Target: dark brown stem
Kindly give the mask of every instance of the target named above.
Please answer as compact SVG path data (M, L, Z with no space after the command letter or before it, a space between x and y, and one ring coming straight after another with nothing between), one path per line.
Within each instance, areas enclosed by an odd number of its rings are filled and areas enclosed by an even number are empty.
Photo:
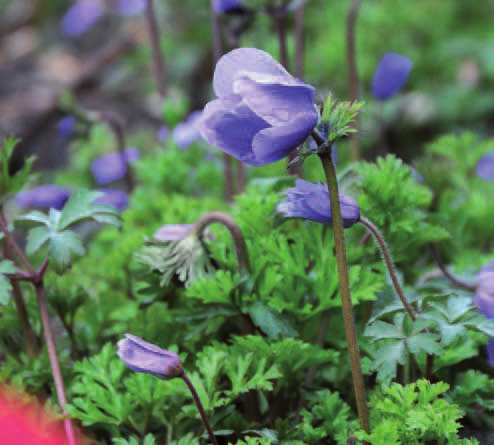
M125 151L126 149L126 142L124 124L120 116L113 112L108 112L107 111L98 113L102 120L106 123L113 133L117 144L117 150L120 155L122 163L124 164L126 169L125 180L126 187L129 194L134 189L135 183L130 164L127 159Z
M434 260L438 266L443 275L455 286L469 291L475 291L476 287L474 284L464 281L456 276L450 272L448 270L444 263L443 263L438 250L435 245L431 245L431 252Z
M382 234L375 224L363 216L361 216L359 221L374 238L381 252L385 264L392 282L393 288L400 299L405 309L413 321L415 321L417 317L415 310L408 301L408 300L399 281L395 266L389 249L383 235Z
M161 97L164 98L166 94L166 75L164 59L161 50L159 28L155 12L154 4L154 0L146 0L146 17L148 33L152 54L152 68L157 90Z
M214 66L216 64L223 54L224 50L223 43L220 20L213 7L214 0L211 0L210 12L211 14L211 22L213 42L213 52ZM224 186L224 197L226 202L231 202L235 193L234 185L233 164L233 158L224 152L223 156Z
M303 79L304 73L304 62L305 42L304 27L305 5L303 2L300 7L295 11L295 74L299 79Z
M211 441L214 445L218 445L218 442L211 427L209 422L205 411L198 394L196 390L188 376L183 371L181 377L190 391L203 423L208 433L209 437Z
M230 233L234 242L238 263L241 270L245 272L250 272L250 264L247 246L243 235L239 227L229 215L219 212L210 212L201 217L195 225L194 230L201 238L204 231L210 224L219 223L226 227Z
M348 71L348 86L350 99L352 102L359 100L359 81L357 64L356 51L355 27L361 3L361 0L352 0L347 16L346 35L346 51ZM351 154L353 160L358 160L360 156L360 150L357 133L354 133L351 137ZM354 124L356 127L358 124L357 119Z
M349 352L352 375L353 385L359 419L362 427L365 431L369 431L369 420L364 381L362 371L360 354L354 318L352 302L349 281L349 270L346 256L346 252L344 230L339 199L338 183L335 168L331 157L330 150L319 153L319 155L326 178L329 193L334 239L334 243L337 268L339 279L339 287L343 314L345 334ZM322 138L317 133L317 137L323 142Z
M279 49L279 59L281 64L288 70L289 68L288 47L287 42L287 20L286 13L281 9L273 12L272 14L277 33Z
M64 416L64 425L67 438L69 445L77 445L75 434L72 423L68 416L66 409L67 402L66 398L64 382L59 363L56 348L56 341L52 330L48 312L46 297L42 278L41 281L35 284L36 295L39 307L43 327L43 331L55 387L58 401Z

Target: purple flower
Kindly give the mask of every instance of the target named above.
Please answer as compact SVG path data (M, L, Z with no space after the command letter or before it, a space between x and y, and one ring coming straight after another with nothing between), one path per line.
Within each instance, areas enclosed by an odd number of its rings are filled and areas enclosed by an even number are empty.
M64 34L70 37L78 37L90 29L105 13L105 7L104 0L77 0L68 10L62 18L61 27Z
M125 338L118 342L118 355L128 368L136 372L144 372L162 378L171 378L180 376L183 372L183 370L179 356L175 353L167 350L162 349L135 336L130 334L125 334Z
M494 319L494 261L491 261L480 269L477 279L476 291L475 292L474 301L481 313L490 319Z
M156 137L158 141L163 142L167 140L170 134L169 128L166 126L161 126L158 130L156 134Z
M216 14L226 14L240 12L245 9L242 0L213 0L213 9Z
M126 175L127 171L128 165L136 161L139 157L139 153L137 149L133 148L129 148L124 151L123 155L119 152L114 152L103 155L94 160L91 165L91 172L95 180L98 185L106 185L121 179Z
M102 204L110 206L121 212L125 210L128 206L129 200L128 194L120 190L112 189L102 189L101 192L104 193L101 197L97 198L95 202L98 204Z
M63 187L50 184L42 185L26 191L18 193L15 199L17 206L26 209L46 209L53 208L59 210L63 208L70 195L70 191Z
M318 115L315 105L315 91L313 87L294 78L267 53L254 48L241 48L232 51L222 57L217 64L214 76L213 86L218 99L211 102L206 105L199 127L202 135L208 142L249 165L262 165L282 159L304 142L317 123Z
M125 16L129 16L136 15L141 13L145 10L146 6L146 0L117 0L116 3L115 8L118 13Z
M156 231L154 235L154 239L158 241L164 242L173 241L178 241L182 240L187 237L193 228L193 224L168 224L163 226Z
M181 123L180 123L173 129L172 138L175 143L179 148L184 149L188 148L192 143L199 139L200 135L198 125L202 115L202 111L194 111Z
M278 204L277 211L287 218L301 218L324 224L331 224L332 220L328 189L322 184L315 184L299 179L297 179L295 188L291 188L286 191L286 199ZM344 228L348 228L360 220L360 210L358 205L352 198L340 194L340 204Z
M59 136L64 139L67 139L71 137L75 130L77 121L75 117L73 116L67 116L61 119L60 119L57 125L57 128Z
M476 168L476 172L479 177L486 180L494 180L494 152L490 152L483 156L478 162Z
M372 83L372 91L374 96L379 100L386 100L397 94L406 82L408 78L413 65L410 59L397 53L386 53L380 61L374 75Z

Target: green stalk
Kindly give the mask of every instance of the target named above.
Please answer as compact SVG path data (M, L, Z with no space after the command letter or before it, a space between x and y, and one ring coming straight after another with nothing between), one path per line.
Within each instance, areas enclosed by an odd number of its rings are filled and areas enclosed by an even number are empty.
M319 155L326 178L330 197L330 201L335 247L335 253L339 278L339 287L342 305L345 333L349 353L354 391L359 419L362 427L365 431L369 432L369 422L364 381L362 372L360 354L355 325L353 311L349 282L349 274L346 254L344 230L340 207L338 186L335 168L331 158L330 151L318 154Z

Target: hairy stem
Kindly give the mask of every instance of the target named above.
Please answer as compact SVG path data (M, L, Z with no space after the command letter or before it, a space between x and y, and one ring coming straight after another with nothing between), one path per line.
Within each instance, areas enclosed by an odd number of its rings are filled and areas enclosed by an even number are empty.
M474 284L464 281L456 276L450 272L448 270L444 263L443 263L438 250L435 245L431 245L431 252L434 260L442 273L454 286L470 291L475 291L476 287Z
M183 372L181 376L182 379L185 383L191 393L195 404L198 410L203 423L208 433L209 437L211 441L214 445L218 445L218 442L211 427L209 422L205 411L198 394L196 390L188 376Z
M210 212L201 217L195 225L194 230L201 236L206 228L210 225L216 223L221 224L227 228L231 235L234 243L238 262L240 269L246 272L250 272L250 265L248 251L245 239L239 227L229 215L219 212Z
M347 16L346 29L346 52L348 71L348 86L350 99L352 102L358 100L359 96L359 83L356 54L355 27L361 3L361 0L352 0L350 6ZM357 133L354 133L351 137L351 152L352 160L358 160L360 156L360 150ZM354 125L358 125L357 120Z
M69 445L77 445L75 434L71 420L68 418L68 414L66 411L66 406L67 402L64 383L57 355L55 338L52 329L49 317L43 280L41 278L41 281L34 283L38 303L43 327L43 331L55 387L58 401L65 418L64 419L64 425L67 438Z
M157 91L163 99L166 94L166 75L164 59L161 50L159 29L154 6L154 0L146 0L146 16L148 35L152 53L152 69Z
M417 317L415 310L409 302L399 281L395 266L389 249L383 235L374 223L362 215L359 221L373 237L377 244L381 252L384 263L388 271L393 286L405 309L412 320L415 321Z
M349 352L353 384L359 419L362 427L365 431L369 431L369 423L368 412L364 382L362 371L360 354L355 324L350 290L349 281L349 273L346 254L344 230L340 207L338 186L335 168L329 151L319 154L322 165L326 178L329 192L334 238L335 253L337 265L337 270L339 278L339 287L342 305L345 333Z

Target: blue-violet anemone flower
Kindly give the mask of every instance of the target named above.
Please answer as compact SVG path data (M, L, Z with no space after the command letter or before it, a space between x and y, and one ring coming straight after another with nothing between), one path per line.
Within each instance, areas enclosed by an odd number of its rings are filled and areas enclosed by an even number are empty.
M174 142L179 148L184 149L188 148L192 143L199 139L200 135L198 125L202 115L202 111L194 111L182 122L177 125L173 130L172 134L172 138Z
M53 208L58 210L62 209L66 202L70 196L70 192L67 188L51 184L46 184L21 192L16 195L15 201L18 207L26 209L46 209Z
M325 185L312 183L299 179L297 179L295 188L286 189L286 199L278 204L277 211L287 218L300 218L324 224L331 224L332 222L329 193ZM344 228L349 228L360 220L360 210L358 205L355 200L347 196L340 194L340 204Z
M105 13L105 7L104 0L77 0L68 10L62 18L61 27L64 34L70 37L78 37L90 29Z
M395 53L387 53L382 57L374 74L372 82L372 92L375 98L379 100L387 100L399 92L406 82L408 78L413 65L410 59L402 55Z
M319 117L315 104L315 89L293 77L267 53L253 48L240 48L232 51L222 57L217 64L214 75L213 87L218 99L208 103L205 108L199 127L202 135L208 143L217 147L239 160L250 165L262 165L282 159L304 142L316 125Z
M486 180L494 180L494 152L490 152L483 156L478 162L476 168L476 172L479 177Z
M179 241L185 239L189 234L193 228L193 224L168 224L161 227L157 230L153 236L155 240L162 242L175 241Z
M58 121L57 128L58 133L61 138L63 139L67 139L71 137L75 131L76 127L77 119L73 116L66 116Z
M123 191L115 189L103 189L99 190L104 194L95 200L96 203L110 206L121 212L125 210L128 206L129 200L128 194Z
M153 344L149 343L138 337L130 334L125 334L125 338L118 342L118 355L128 368L136 372L148 373L161 378L171 378L180 376L184 373L179 356L175 353L167 350L162 349Z
M213 0L213 9L216 14L226 14L240 12L244 10L245 8L242 0Z
M100 156L93 161L90 168L93 176L98 185L106 185L124 178L127 172L128 165L136 161L139 157L139 151L134 148L129 148L125 150L123 154L117 151Z

